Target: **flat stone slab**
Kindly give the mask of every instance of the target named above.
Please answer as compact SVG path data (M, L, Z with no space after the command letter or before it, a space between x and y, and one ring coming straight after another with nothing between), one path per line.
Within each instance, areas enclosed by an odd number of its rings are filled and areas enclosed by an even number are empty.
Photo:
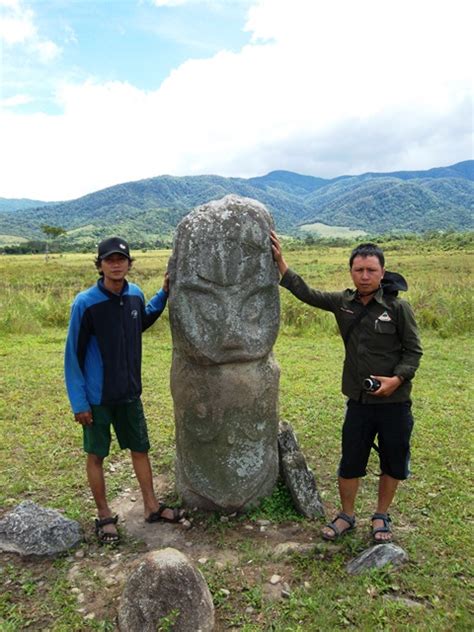
M0 550L18 553L22 555L54 555L64 552L80 543L84 537L79 523L65 517L58 511L42 507L31 501L24 501L5 516L0 522Z
M395 566L399 566L408 560L408 555L402 548L392 543L385 544L377 544L364 551L357 557L352 560L345 566L348 573L353 575L361 573L372 568L381 568L388 564Z
M290 492L296 510L304 516L308 518L325 517L325 512L317 487L315 477L311 469L307 465L305 458L299 447L295 434L290 424L282 421L279 426L278 442L280 461L280 470L285 484Z

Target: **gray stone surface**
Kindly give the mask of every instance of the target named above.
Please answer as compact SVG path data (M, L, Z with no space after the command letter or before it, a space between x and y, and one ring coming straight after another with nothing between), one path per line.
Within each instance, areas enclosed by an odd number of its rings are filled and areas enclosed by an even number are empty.
M24 501L0 520L0 550L14 552L24 555L53 555L64 552L80 543L83 538L82 530L78 522L65 518L62 514L55 510L44 508L31 501Z
M271 493L278 476L278 451L277 446L279 369L271 352L279 328L279 276L271 253L269 232L273 227L272 219L264 207L256 201L231 195L197 208L184 218L177 228L169 269L171 285L169 309L173 340L173 357L171 373L171 389L174 403L176 432L176 484L183 503L189 506L228 512L242 511L258 503L259 499Z
M214 627L214 608L211 595L204 578L184 554L172 547L147 553L128 579L121 598L118 619L120 632L155 632L159 629L164 629L182 632L211 632Z
M323 505L317 487L314 475L310 468L307 466L305 458L299 447L295 434L290 424L283 422L279 425L278 441L280 460L280 470L285 484L289 490L294 504L297 511L307 518L324 517L325 513Z
M392 543L377 544L364 551L358 556L352 560L345 566L349 574L358 574L372 568L380 568L390 563L395 566L401 565L408 560L408 554L400 547Z

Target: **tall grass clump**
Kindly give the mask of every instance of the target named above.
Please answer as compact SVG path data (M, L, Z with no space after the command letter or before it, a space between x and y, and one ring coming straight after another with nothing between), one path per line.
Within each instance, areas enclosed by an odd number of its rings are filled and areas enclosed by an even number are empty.
M75 295L96 282L97 276L92 255L68 254L53 257L47 263L41 255L14 255L0 257L0 333L37 333L43 328L55 327L66 328L69 318L70 306ZM384 244L388 269L399 272L408 279L409 291L400 295L412 304L421 330L435 331L440 337L469 334L472 330L472 255L468 247L463 251L457 241L455 249L448 251L438 248L428 252L419 249L419 242L407 240ZM308 285L322 290L335 291L352 286L348 266L349 247L317 248L313 249L288 250L286 254L289 265L304 277ZM288 292L281 291L281 325L297 335L309 330L331 333L337 332L333 315L301 303ZM136 253L136 259L129 274L129 280L139 284L148 299L161 287L170 251ZM168 318L166 311L161 319L166 325Z

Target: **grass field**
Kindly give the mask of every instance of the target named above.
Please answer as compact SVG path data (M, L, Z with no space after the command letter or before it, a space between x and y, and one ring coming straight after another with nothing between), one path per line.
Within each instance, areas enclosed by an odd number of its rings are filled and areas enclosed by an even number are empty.
M405 274L411 287L407 297L417 312L425 354L415 382L412 477L400 490L392 510L398 543L408 552L410 561L400 569L374 571L355 578L346 574L344 564L368 545L368 518L372 511L377 479L372 473L364 480L358 504L361 529L337 547L321 545L313 556L294 555L285 568L292 590L290 598L270 605L262 598L262 584L272 563L270 553L260 547L251 534L236 546L234 523L222 524L210 516L201 529L216 532L216 540L221 548L236 548L241 568L256 560L260 569L244 577L232 567L206 566L203 570L215 599L218 630L314 631L351 628L362 630L472 630L474 622L470 599L472 584L472 350L471 343L472 253L465 249L423 251L395 244L386 246L387 267ZM69 305L75 293L93 283L96 277L91 255L65 255L48 260L38 256L0 257L0 381L1 457L0 502L3 512L26 499L66 511L67 516L79 520L89 535L95 510L86 484L79 428L73 422L63 387L62 362ZM281 368L280 417L293 425L307 459L317 475L329 515L337 508L336 472L339 456L340 428L344 404L339 388L343 350L331 316L308 308L282 291L282 327L274 352ZM52 560L21 559L6 553L1 560L0 630L115 630L116 602L111 601L95 619L85 619L71 581L71 569L77 561L72 555ZM169 389L171 341L166 313L144 337L144 405L147 412L155 473L172 474L174 447L173 409ZM347 249L319 248L286 253L289 263L315 286L337 290L350 284L346 265ZM139 252L130 279L139 283L149 298L160 283L170 252ZM114 471L108 478L110 495L118 495L130 482L129 457L114 448L110 458ZM265 516L275 522L291 519L281 493L248 519ZM107 557L90 537L83 547L85 556L99 564ZM119 550L126 560L140 554L140 545L127 538ZM320 523L304 521L301 528L317 542ZM101 591L100 577L91 571L85 580ZM223 600L220 587L231 586L231 596ZM370 472L377 472L377 462L371 457Z

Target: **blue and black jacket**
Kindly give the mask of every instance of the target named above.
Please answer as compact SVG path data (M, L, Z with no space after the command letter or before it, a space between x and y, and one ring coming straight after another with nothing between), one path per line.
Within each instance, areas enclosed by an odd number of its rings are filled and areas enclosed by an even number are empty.
M117 295L104 288L103 280L99 279L96 285L77 295L71 309L71 315L65 350L65 378L67 390L73 413L89 411L92 405L111 405L132 400L140 396L142 391L141 373L142 332L152 325L165 309L168 294L162 289L145 305L144 295L138 286L125 281L121 294Z

